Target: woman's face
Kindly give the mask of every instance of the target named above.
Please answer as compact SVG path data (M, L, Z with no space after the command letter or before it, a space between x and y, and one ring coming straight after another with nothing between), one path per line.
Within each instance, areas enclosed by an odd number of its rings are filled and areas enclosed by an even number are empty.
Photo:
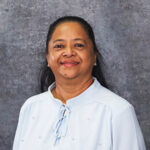
M73 79L78 77L85 78L91 76L93 66L96 61L96 54L93 49L93 45L86 32L82 26L78 23L76 22L65 22L58 25L52 35L52 37L50 41L49 40L48 50L48 54L46 54L46 57L49 65L54 74L56 80L62 78Z

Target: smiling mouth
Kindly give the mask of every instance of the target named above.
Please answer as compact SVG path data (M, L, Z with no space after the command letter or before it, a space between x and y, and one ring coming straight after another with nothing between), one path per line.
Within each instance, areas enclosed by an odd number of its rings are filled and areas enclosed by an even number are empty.
M60 63L62 65L66 67L70 67L75 66L79 64L79 62L73 61L64 61Z

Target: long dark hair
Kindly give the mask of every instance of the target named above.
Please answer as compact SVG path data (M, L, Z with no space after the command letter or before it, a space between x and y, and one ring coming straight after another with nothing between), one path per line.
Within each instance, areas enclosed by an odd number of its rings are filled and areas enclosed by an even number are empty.
M64 22L76 22L82 25L82 26L85 30L93 44L94 50L98 55L97 58L96 62L96 66L94 66L92 72L92 76L96 77L100 84L107 88L108 88L107 84L106 83L105 78L104 78L101 66L101 63L103 63L101 54L99 52L96 45L94 33L90 24L86 21L83 19L79 17L75 16L65 16L58 19L50 25L47 35L46 46L45 52L47 55L48 51L48 44L51 39L52 35L54 31L58 25ZM55 80L54 74L53 74L52 70L48 67L47 66L48 64L46 60L45 59L45 63L43 67L42 66L40 85L41 83L41 92L43 92L47 90L49 85L53 83Z

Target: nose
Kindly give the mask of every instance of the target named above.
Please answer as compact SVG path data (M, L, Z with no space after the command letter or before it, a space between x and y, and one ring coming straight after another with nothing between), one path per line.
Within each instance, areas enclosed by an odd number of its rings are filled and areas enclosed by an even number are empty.
M63 56L70 57L75 56L75 52L71 46L67 46L65 49L64 54L63 52Z

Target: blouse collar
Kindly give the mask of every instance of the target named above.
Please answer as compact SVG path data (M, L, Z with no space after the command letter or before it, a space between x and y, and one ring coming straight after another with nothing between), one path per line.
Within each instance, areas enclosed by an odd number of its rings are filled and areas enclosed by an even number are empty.
M61 106L62 106L62 105L70 108L71 109L75 109L73 108L79 107L83 105L85 105L89 103L91 103L93 95L96 95L99 91L101 87L102 89L102 86L97 80L95 77L93 77L94 81L85 91L80 94L79 95L67 100L65 105L63 102L62 104L62 101L56 98L54 98L54 97L51 91L52 91L52 90L56 85L56 83L55 82L51 84L48 88L48 93L51 99L56 105Z

